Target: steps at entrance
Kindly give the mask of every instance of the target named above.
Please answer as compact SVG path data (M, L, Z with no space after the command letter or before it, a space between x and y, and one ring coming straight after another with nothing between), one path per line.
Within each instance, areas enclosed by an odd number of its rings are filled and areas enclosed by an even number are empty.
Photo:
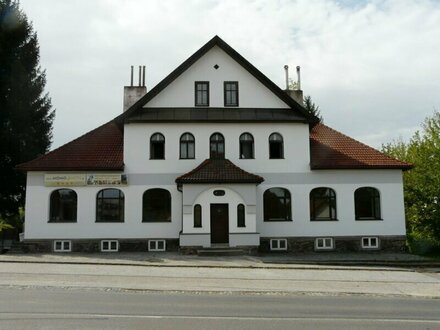
M214 247L212 248L208 248L198 249L197 251L197 255L200 256L236 256L249 254L248 251L239 248L219 247Z

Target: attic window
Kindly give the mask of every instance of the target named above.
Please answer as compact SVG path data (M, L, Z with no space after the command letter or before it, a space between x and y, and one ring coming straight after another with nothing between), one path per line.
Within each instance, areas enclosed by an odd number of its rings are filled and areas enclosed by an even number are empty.
M195 81L195 106L209 106L209 82L205 81L203 82L199 81Z
M225 81L227 82L224 82L224 106L227 107L234 106L238 106L238 82L234 81L233 82L229 81Z

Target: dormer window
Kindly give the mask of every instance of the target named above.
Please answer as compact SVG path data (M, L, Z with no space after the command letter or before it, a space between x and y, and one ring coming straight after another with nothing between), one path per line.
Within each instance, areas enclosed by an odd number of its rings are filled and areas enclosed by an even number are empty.
M195 106L209 106L209 82L205 81L196 81L195 84Z
M224 106L227 107L234 107L238 106L238 82L235 82L228 81L224 82Z

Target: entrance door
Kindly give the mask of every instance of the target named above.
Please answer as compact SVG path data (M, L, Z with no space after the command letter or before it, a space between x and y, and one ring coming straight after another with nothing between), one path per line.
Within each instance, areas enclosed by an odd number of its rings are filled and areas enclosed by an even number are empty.
M229 243L229 225L228 208L228 204L211 204L210 208L211 214L211 243Z

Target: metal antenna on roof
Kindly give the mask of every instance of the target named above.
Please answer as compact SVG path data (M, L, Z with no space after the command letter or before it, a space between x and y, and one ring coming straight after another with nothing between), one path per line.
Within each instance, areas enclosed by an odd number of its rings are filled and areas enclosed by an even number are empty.
M145 87L145 64L143 67L143 73L142 82L142 86Z
M289 76L288 69L288 65L286 65L284 66L285 72L286 86L286 90L289 90Z
M141 87L141 69L142 69L140 65L139 67L139 87Z
M301 81L300 70L300 66L298 66L296 67L297 75L297 90L301 90Z
M134 67L132 64L131 69L131 85L129 86L133 87L133 83L134 73Z

